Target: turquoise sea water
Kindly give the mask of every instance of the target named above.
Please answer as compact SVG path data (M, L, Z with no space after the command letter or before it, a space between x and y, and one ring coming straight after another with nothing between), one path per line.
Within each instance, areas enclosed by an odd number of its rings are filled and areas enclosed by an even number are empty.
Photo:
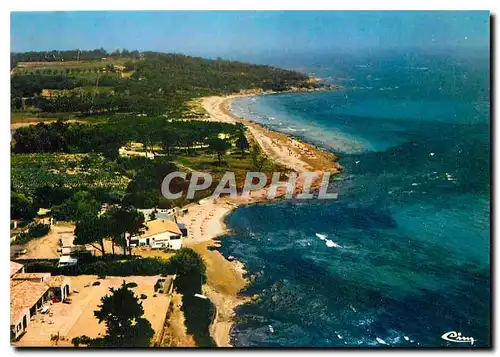
M232 331L232 342L235 346L368 347L402 346L407 347L471 347L442 340L441 335L449 331L457 331L476 340L474 346L488 346L490 341L490 137L488 87L488 72L473 73L463 66L427 68L407 66L381 68L363 64L357 67L353 65L346 77L351 78L343 90L317 93L272 95L241 99L233 103L232 110L237 114L310 142L340 155L344 173L335 178L331 188L339 192L339 200L286 201L239 208L226 219L232 233L224 238L221 250L226 256L232 255L244 263L253 281L245 293L261 295L258 303L243 305L237 309L237 322ZM341 248L328 247L321 235L337 243ZM330 80L334 83L339 74L331 72Z

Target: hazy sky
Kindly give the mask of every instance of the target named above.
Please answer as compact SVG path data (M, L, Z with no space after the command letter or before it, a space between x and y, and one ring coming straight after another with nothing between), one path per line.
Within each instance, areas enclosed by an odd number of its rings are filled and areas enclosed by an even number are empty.
M479 47L489 47L489 12L322 12L316 11L284 12L243 12L239 11L185 12L164 11L160 12L134 12L19 12L11 14L11 51L18 52L36 50L91 49L103 47L108 50L120 48L173 52L212 57L216 56L245 57L261 54L265 55L330 50L363 51L370 48L394 49L415 48L433 49Z

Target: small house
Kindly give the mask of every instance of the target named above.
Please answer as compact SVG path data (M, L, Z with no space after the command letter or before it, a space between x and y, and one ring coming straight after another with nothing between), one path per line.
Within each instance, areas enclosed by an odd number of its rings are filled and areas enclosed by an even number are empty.
M182 248L182 233L178 226L174 221L168 220L154 220L146 223L147 230L144 231L141 235L133 236L128 240L128 244L132 247L148 246L152 248L160 249L164 248L177 250Z
M76 258L74 258L69 255L64 255L62 256L61 256L58 263L58 267L62 267L75 265L78 263L78 259Z

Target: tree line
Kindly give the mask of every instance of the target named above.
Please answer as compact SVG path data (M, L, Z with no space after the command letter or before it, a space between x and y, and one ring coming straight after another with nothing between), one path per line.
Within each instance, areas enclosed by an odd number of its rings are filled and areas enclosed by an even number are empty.
M122 58L122 57L139 59L141 57L141 53L136 50L130 51L126 49L119 50L119 49L112 52L109 52L102 48L98 49L90 50L82 50L78 49L58 51L57 50L47 51L42 51L16 52L11 53L11 68L14 68L18 62L51 62L78 61L100 60L107 57L114 58Z
M11 151L18 154L35 153L55 153L59 152L74 153L100 152L113 158L118 157L118 148L131 141L143 142L146 150L151 152L155 148L160 148L163 153L170 157L174 150L188 151L195 146L202 145L208 138L216 136L222 132L232 135L238 135L239 127L232 124L216 122L186 121L173 121L163 117L143 118L124 116L114 118L106 123L93 125L89 124L74 123L70 124L59 121L48 124L44 123L18 128L13 135L14 144Z

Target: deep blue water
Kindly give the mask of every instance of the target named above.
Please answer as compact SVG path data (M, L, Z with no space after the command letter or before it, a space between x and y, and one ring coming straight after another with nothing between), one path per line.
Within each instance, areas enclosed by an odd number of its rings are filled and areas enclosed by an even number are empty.
M457 331L476 340L475 346L488 346L490 342L490 167L488 72L467 70L467 66L432 65L432 60L424 65L374 66L365 63L346 66L344 90L315 93L273 95L241 99L233 103L232 110L239 115L298 137L338 154L345 171L331 184L339 193L339 200L282 201L239 208L226 219L232 233L224 238L221 250L226 256L232 255L244 263L253 281L244 294L260 294L260 301L239 307L231 338L234 346L276 346L359 347L384 346L433 346L470 347L470 345L446 342L439 337L447 331ZM328 247L315 233L326 235L341 248ZM335 82L341 74L331 72L330 81Z

